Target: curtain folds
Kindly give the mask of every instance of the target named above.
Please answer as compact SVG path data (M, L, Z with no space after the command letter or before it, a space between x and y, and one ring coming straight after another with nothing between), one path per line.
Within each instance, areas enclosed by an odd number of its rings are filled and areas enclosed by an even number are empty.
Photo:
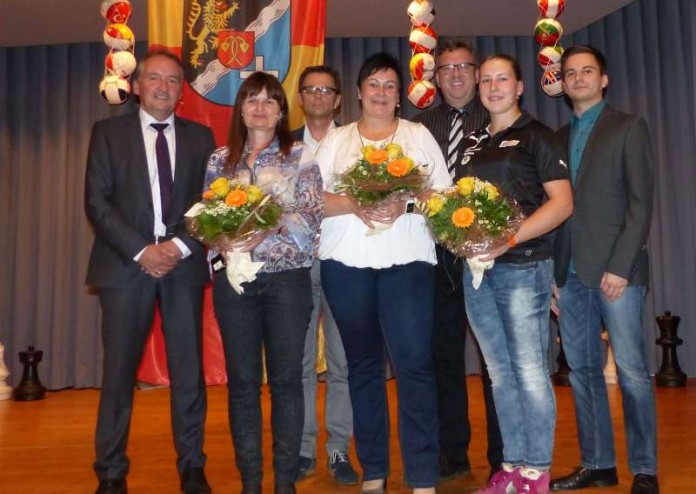
M101 100L97 88L103 73L103 43L0 49L0 340L5 346L5 361L15 386L23 372L16 353L32 345L45 352L38 374L47 388L98 387L101 377L100 313L97 300L83 284L93 235L83 212L83 188L87 146L93 121L133 109L130 105L111 107ZM678 350L681 368L691 376L696 374L696 196L690 189L696 181L696 65L696 17L692 0L639 0L580 31L562 38L562 44L591 43L605 52L609 65L608 101L620 109L642 115L649 124L657 167L655 208L649 243L651 255L651 287L646 306L644 332L654 370L660 366L661 350L653 344L658 330L653 318L667 310L682 317L679 335L686 341ZM342 123L353 121L360 115L356 83L360 63L369 55L384 50L399 57L403 65L402 77L407 85L410 48L406 38L329 39L325 43L325 63L338 69L343 79ZM567 122L571 113L563 99L548 98L540 88L541 71L536 64L537 47L530 37L482 37L471 39L482 57L502 51L516 56L522 66L525 88L522 106L554 129ZM407 119L417 112L404 97L400 114ZM142 54L147 45L139 43L136 52Z

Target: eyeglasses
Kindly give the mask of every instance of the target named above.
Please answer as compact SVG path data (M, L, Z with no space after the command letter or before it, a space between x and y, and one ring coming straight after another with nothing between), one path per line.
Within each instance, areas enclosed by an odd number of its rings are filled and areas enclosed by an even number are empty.
M338 93L337 89L331 87L325 86L303 86L300 90L301 93L307 95L314 95L318 93L322 95L322 96L333 95Z
M465 73L469 73L473 72L476 67L475 63L465 62L455 63L438 66L436 70L443 74L448 75L454 73L455 69L458 69Z

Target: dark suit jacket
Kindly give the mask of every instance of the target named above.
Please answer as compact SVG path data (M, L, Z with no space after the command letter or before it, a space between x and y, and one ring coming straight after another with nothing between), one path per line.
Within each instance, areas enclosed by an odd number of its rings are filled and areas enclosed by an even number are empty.
M595 288L599 286L603 272L609 272L629 280L630 284L647 286L649 278L646 244L652 213L654 182L653 160L647 125L641 117L622 113L606 105L601 113L587 142L574 185L574 213L557 232L555 252L555 274L557 285L564 286L567 276L571 253L578 278L586 286ZM557 131L560 138L569 149L570 124Z
M303 141L304 139L304 133L306 126L307 125L304 125L299 128L291 132L291 136L293 140L298 141ZM339 127L340 125L339 123L335 122L336 127Z
M88 267L87 284L99 287L127 287L139 276L145 276L133 258L148 245L154 242L154 211L143 136L138 112L99 121L93 126L88 156L85 189L85 209L96 235ZM215 146L212 133L209 128L191 121L175 118L176 151L174 189L167 234L174 234L188 246L193 254L182 260L166 277L190 285L204 285L209 277L203 246L188 235L183 220L184 213L200 197L203 186L206 163Z

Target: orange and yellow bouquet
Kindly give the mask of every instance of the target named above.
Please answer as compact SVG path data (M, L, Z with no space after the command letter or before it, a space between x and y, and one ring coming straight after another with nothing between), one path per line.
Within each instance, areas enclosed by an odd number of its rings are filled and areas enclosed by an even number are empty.
M489 182L473 177L462 177L455 186L445 191L432 194L425 204L424 214L436 240L456 255L469 258L480 255L503 245L515 234L525 217L517 204L501 195L497 187Z
M360 206L370 206L386 199L402 199L406 195L413 196L424 189L426 185L426 177L412 159L404 154L400 144L391 143L382 148L377 148L371 144L361 149L361 156L352 168L341 175L334 189L336 193L347 193L356 199Z
M239 183L224 177L214 181L203 194L202 200L191 208L186 215L186 224L189 232L192 236L210 247L220 251L226 250L226 245L245 236L267 233L271 229L278 226L282 213L282 208L271 195L266 195L256 186Z

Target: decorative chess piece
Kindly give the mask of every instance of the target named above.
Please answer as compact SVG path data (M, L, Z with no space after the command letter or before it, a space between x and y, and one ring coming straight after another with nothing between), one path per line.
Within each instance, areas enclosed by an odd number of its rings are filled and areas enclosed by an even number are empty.
M27 351L19 352L20 361L24 366L22 378L20 383L15 389L13 393L13 399L17 401L29 401L45 399L45 388L42 386L38 376L38 364L42 359L43 355L43 351L35 351L34 346L29 346Z
M656 344L662 346L663 350L662 365L659 371L656 375L656 381L658 386L667 387L682 387L686 386L686 376L680 368L677 355L676 349L679 345L683 344L683 340L677 336L678 325L680 321L680 317L676 316L672 316L670 311L666 311L663 316L655 317L660 330L660 337L656 339Z
M4 362L4 347L0 342L0 400L5 400L11 398L12 394L12 388L8 386L6 382L9 372Z

